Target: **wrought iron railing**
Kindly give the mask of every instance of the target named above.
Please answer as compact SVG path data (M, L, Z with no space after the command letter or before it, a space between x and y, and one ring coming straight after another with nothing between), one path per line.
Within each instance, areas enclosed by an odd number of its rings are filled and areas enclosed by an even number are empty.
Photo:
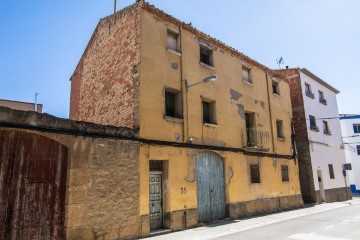
M306 96L307 96L314 99L315 97L314 93L310 92L312 91L306 90L305 92Z
M327 105L327 100L323 98L321 98L320 97L319 102L325 105Z
M266 151L269 149L269 134L268 132L260 131L256 129L250 128L245 129L247 130L242 130L243 147L253 148L256 149Z

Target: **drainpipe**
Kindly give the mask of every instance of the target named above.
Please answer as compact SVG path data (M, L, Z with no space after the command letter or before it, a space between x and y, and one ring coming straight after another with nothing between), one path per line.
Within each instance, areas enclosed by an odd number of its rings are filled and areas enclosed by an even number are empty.
M183 29L181 25L180 28L180 47L181 55L180 59L181 81L182 103L183 117L183 141L184 143L187 142L188 138L188 114L187 95L186 80L184 74L184 59L183 37Z
M271 126L270 130L271 128L272 142L273 140L272 145L272 152L275 153L275 138L273 129L272 114L270 99L270 91L271 87L269 90L269 77L268 72L266 72L266 76L267 90L269 110L269 114Z

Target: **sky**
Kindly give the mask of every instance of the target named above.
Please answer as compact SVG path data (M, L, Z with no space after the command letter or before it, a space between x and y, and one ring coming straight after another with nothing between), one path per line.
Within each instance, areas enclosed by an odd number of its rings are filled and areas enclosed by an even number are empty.
M359 84L360 56L360 0L222 0L184 0L180 1L170 0L148 0L149 3L181 20L218 39L270 68L279 68L275 60L283 56L286 67L304 67L340 91L337 97L339 113L360 114L360 91L355 87ZM69 113L70 91L70 78L100 18L112 15L114 0L63 0L59 1L39 0L0 0L0 99L34 102L35 93L39 93L37 102L42 103L44 112L60 117L67 118ZM135 2L135 0L118 0L117 4L118 10Z

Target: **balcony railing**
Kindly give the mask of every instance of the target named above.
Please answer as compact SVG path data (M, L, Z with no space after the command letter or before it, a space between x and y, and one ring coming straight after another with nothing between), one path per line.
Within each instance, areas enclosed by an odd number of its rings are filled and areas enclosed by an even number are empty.
M310 97L310 98L314 99L315 97L314 93L310 92L312 91L306 90L305 92L306 96Z
M243 147L248 148L259 151L269 151L269 134L268 132L260 131L255 129L249 128L245 129L247 130L242 130Z
M327 100L323 98L321 98L320 97L319 102L325 105L327 105Z

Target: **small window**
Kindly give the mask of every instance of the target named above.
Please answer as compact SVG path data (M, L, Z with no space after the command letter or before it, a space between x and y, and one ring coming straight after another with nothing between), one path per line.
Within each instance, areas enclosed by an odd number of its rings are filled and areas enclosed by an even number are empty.
M167 49L173 50L174 51L179 52L179 34L168 30L167 35Z
M288 166L286 165L281 165L281 169L282 181L284 182L288 182L289 180Z
M357 150L357 154L360 155L360 145L358 145L356 146Z
M252 81L250 77L250 69L246 67L242 67L242 73L243 81L245 81L251 83L252 83Z
M213 61L213 51L210 49L204 46L200 45L200 62L210 66L214 66Z
M275 81L272 82L272 86L273 94L281 95L280 94L279 82Z
M329 130L329 125L327 121L323 121L324 134L330 135L331 133L330 128Z
M283 125L283 121L279 120L276 120L277 133L277 137L281 139L284 139L285 138L284 133Z
M330 179L335 179L333 165L332 164L328 164L329 171Z
M305 92L306 96L307 96L314 99L315 97L313 93L312 92L310 84L306 83L305 84Z
M260 183L260 173L259 164L252 164L254 165L250 165L250 169L251 183Z
M318 131L318 127L316 125L316 120L314 116L309 115L310 123L310 129L313 130Z
M327 105L327 101L324 96L324 93L321 91L319 91L319 102L325 105Z
M182 118L182 101L181 92L176 90L168 89L166 89L165 92L165 115L169 117Z
M360 124L353 124L354 133L360 133Z
M216 108L215 101L210 101L212 102L206 101L202 101L203 117L203 123L216 124Z

